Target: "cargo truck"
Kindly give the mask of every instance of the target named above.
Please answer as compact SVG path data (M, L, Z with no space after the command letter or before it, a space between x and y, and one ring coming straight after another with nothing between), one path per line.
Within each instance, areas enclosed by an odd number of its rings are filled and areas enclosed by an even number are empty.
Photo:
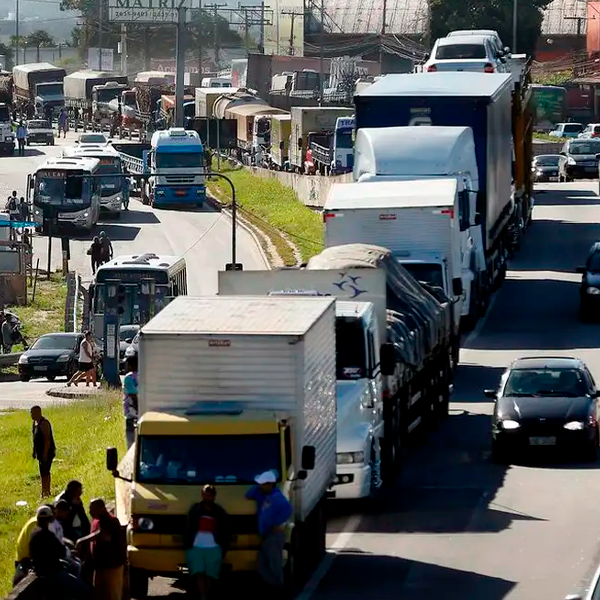
M0 75L0 154L13 155L15 146L15 138L12 126L12 116L11 112L12 106L13 82L13 78L11 74Z
M351 117L355 111L351 108L335 107L292 107L291 112L291 134L289 156L291 169L297 172L304 172L305 168L306 154L310 147L309 140L309 134L316 134L320 132L334 131L338 117Z
M221 87L213 87L207 88L199 87L195 89L195 116L200 117L214 118L213 111L213 106L217 99L225 93L234 94L238 91L238 88L228 88L225 90Z
M433 240L431 235L424 234L426 243L432 243L436 253L439 253L441 243L447 246L453 256L460 255L462 284L464 293L462 304L462 326L467 329L472 328L483 310L481 288L487 273L481 226L477 216L477 198L479 190L479 180L473 132L469 127L409 126L405 127L363 128L356 133L353 180L359 182L422 180L453 178L457 183L458 204L453 216L457 228L449 240ZM446 292L449 297L453 296L452 287L447 287ZM426 250L423 244L419 244L421 251Z
M380 473L384 482L391 483L394 479L406 444L413 438L422 438L447 416L453 376L451 365L451 305L441 290L416 281L385 248L362 244L350 244L328 248L310 260L305 268L262 271L232 271L219 273L219 295L247 294L296 295L312 294L340 299L336 306L336 357L338 414L337 435L338 468L336 482L329 496L336 498L363 498L371 496L378 488Z
M65 69L57 67L49 63L31 63L13 67L14 90L15 100L19 102L31 102L44 114L46 106L51 106L54 110L64 106L64 92L62 84L66 74Z
M481 226L486 262L486 272L481 285L481 304L484 310L491 291L505 277L509 255L516 249L525 224L529 221L532 203L530 179L531 161L526 162L531 138L531 124L527 117L529 113L528 74L524 72L520 83L515 85L512 75L497 73L438 72L395 75L388 75L355 95L357 129L405 126L465 126L473 129L479 184L477 200L477 218Z
M314 172L325 176L342 174L352 171L354 159L353 138L355 122L354 118L339 117L336 121L334 130L330 132L310 133L308 139L311 160L314 166Z
M270 166L275 169L280 170L284 169L288 160L289 154L289 144L291 132L291 115L287 114L271 115L271 134L270 157Z
M110 114L109 103L119 95L127 86L127 77L119 76L109 72L83 70L72 73L64 78L65 103L68 109L72 110L76 108L80 110L80 119L85 132L89 128L96 129L110 123Z
M260 542L257 529L256 503L244 498L258 474L270 470L276 473L278 487L292 504L292 515L284 526L286 541L283 558L287 583L292 585L301 572L316 566L325 553L325 497L336 473L335 326L334 300L330 298L200 297L179 296L143 327L139 336L139 413L136 440L119 465L115 449L107 450L107 466L116 478L116 515L126 529L131 597L146 598L149 578L161 575L179 579L186 567L182 538L189 509L199 498L203 484L214 484L217 489L219 503L229 514L231 543L223 559L224 575L257 571L257 552Z

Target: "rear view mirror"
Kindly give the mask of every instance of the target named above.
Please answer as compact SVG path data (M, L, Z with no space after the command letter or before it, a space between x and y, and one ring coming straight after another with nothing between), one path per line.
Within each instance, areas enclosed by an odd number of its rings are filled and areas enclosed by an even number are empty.
M381 369L382 375L386 376L390 376L394 374L395 370L395 354L393 344L386 343L381 345L380 354L380 359Z
M585 274L586 270L586 268L581 266L576 268L576 273L583 274Z
M131 344L133 340L133 338L126 338L125 341L126 343Z
M301 466L304 471L313 470L315 466L316 456L316 450L314 446L304 446L302 449Z
M485 398L496 399L497 399L497 394L496 390L488 389L484 390L484 392Z
M118 451L115 447L111 447L106 449L106 466L108 471L114 472L117 470L118 464Z

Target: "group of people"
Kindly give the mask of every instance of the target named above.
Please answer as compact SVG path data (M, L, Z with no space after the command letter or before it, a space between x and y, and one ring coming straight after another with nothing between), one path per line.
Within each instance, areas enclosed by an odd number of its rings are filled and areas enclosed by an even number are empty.
M90 331L86 331L80 345L79 350L78 369L69 380L67 383L67 388L74 384L77 388L78 383L85 379L86 387L90 386L95 387L98 385L97 380L97 373L96 368L100 358L99 353L94 342L93 336Z
M12 585L16 585L31 572L44 579L48 597L64 598L71 600L89 600L94 596L99 600L119 600L123 599L124 579L124 570L127 559L125 532L120 523L107 509L105 502L99 498L92 500L89 506L90 521L82 500L83 486L78 480L72 480L52 504L44 504L37 509L36 515L23 526L17 541L16 569Z
M91 245L87 252L87 253L91 258L92 273L95 274L98 267L105 263L110 261L113 257L113 249L111 239L106 235L105 231L101 231L98 236L94 237Z
M24 222L28 220L29 216L29 207L24 197L18 197L17 191L13 190L11 194L8 198L5 207L5 209L9 214L11 221L20 221Z

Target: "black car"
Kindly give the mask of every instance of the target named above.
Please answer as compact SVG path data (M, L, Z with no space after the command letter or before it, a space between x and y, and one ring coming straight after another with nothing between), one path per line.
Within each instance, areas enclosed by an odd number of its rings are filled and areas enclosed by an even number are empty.
M126 360L128 355L126 353L128 349L132 344L140 329L140 325L121 325L119 332L119 349L120 369L121 373L125 373L126 369Z
M77 369L79 349L83 337L83 333L54 333L44 335L37 339L33 345L19 357L18 366L20 381L28 381L32 378L45 377L51 382L58 376L70 377Z
M496 400L492 425L492 456L496 462L510 462L511 458L530 449L549 448L581 451L589 461L596 461L599 441L598 420L599 407L598 394L593 377L584 363L580 359L564 357L530 357L515 360L504 374L498 391L486 390L485 396Z
M585 266L577 268L577 272L582 274L582 279L580 289L580 307L579 312L581 321L587 321L600 310L600 242L596 242L592 246L588 254L586 261Z
M535 157L532 162L532 176L534 182L550 182L559 180L559 164L561 157L560 155L540 155Z
M600 139L581 139L577 138L568 140L564 145L562 151L560 152L561 158L559 162L559 181L564 182L568 182L578 179L586 179L597 178L599 172L597 155L600 154Z

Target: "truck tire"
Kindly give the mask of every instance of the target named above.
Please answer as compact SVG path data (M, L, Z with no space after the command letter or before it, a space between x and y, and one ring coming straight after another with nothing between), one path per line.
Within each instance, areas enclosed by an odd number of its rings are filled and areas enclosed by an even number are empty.
M145 600L148 596L149 576L144 571L130 567L128 575L129 581L129 593L131 598L137 600Z

